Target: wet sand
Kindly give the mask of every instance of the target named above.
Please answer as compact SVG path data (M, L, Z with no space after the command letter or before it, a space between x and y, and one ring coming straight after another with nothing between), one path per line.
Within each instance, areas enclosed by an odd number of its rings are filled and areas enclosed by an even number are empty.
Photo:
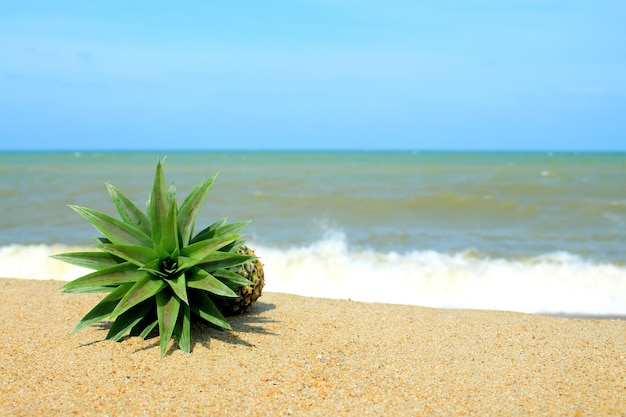
M247 315L230 318L233 332L222 332L198 325L192 326L192 354L172 348L164 359L159 357L158 338L146 340L131 338L118 342L104 341L107 325L95 325L69 337L72 328L102 296L97 294L61 294L59 281L0 279L0 415L150 416L163 415L277 416L282 415L322 416L551 415L626 415L626 320L552 317L489 311L429 309L420 307L310 298L267 292Z

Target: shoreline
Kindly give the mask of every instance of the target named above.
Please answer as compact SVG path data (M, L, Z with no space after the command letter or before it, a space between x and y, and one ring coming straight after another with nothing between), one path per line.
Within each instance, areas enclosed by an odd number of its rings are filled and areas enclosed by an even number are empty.
M404 257L392 252L371 252L349 249L343 235L330 236L305 247L280 249L269 246L253 245L262 256L267 276L273 278L267 282L266 291L315 297L422 306L434 308L455 308L506 311L570 317L626 319L626 268L622 265L598 264L582 259L565 257L526 259L520 263L512 259L473 258L470 253L448 254L418 251ZM50 255L67 252L94 250L88 247L37 245L0 247L0 277L45 280L72 280L93 271L52 259ZM385 285L379 285L380 277L385 277Z
M0 414L5 415L243 415L432 415L622 415L626 405L626 322L623 317L599 319L478 310L446 310L413 306L314 298L266 292L248 314L229 318L234 331L222 332L198 325L192 327L192 354L170 348L166 357L159 360L158 339L129 338L119 342L105 341L106 325L95 325L69 337L74 324L101 298L100 294L60 294L62 282L0 278L0 324L0 365L3 376L0 386Z

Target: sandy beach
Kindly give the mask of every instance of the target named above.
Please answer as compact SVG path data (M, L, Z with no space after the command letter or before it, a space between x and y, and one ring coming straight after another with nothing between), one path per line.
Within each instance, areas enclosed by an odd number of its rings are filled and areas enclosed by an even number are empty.
M0 416L78 415L93 416L218 415L222 416L257 415L355 416L514 415L587 416L626 415L626 320L596 320L539 316L505 312L431 309L412 306L360 303L351 301L310 298L266 292L249 314L229 319L234 331L222 332L196 325L192 329L193 352L189 355L173 348L164 359L159 358L158 339L129 338L119 343L104 340L107 325L93 326L69 337L74 324L101 298L101 294L69 295L58 292L62 282L0 279L0 373Z

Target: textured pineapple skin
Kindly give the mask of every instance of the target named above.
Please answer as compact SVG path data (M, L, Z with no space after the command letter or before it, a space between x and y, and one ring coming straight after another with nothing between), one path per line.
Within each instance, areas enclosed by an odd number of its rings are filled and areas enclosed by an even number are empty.
M264 276L263 265L258 258L232 269L233 271L241 275L253 283L253 285L241 287L237 291L240 298L224 299L220 300L218 307L224 315L235 315L245 313L257 300L261 296L264 285ZM250 256L256 256L255 252L244 244L238 249L238 253Z

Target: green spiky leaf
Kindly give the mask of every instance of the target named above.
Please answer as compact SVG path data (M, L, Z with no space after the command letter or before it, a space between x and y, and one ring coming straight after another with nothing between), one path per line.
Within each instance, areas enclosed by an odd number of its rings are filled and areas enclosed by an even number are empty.
M152 241L147 235L138 229L124 222L100 212L84 207L72 205L70 207L79 214L91 223L113 243L122 245L141 246L152 247Z
M194 268L193 277L187 280L187 287L203 290L219 296L228 297L238 297L238 294L234 292L231 288L226 285L209 273L204 270L199 268Z
M185 303L189 304L187 293L187 286L188 286L184 272L180 274L174 278L165 280L178 298Z
M145 277L136 282L127 292L111 314L111 318L115 318L132 307L149 298L153 297L168 285L162 279L156 279L152 276L145 273Z
M211 273L219 269L237 266L245 263L255 258L247 255L242 255L230 252L217 251L205 257L202 263L197 264L197 266Z
M219 227L216 232L217 235L223 235L234 234L238 233L246 226L252 222L250 221L241 221L243 222L238 222L234 223L226 224Z
M153 187L149 202L149 213L148 217L151 225L151 235L154 242L161 242L162 227L166 223L167 215L167 206L166 187L161 160L158 161L154 180Z
M201 231L190 240L190 243L194 243L200 241L212 238L216 236L216 233L219 227L223 226L226 223L227 219L226 217L215 222L207 227Z
M158 259L158 255L156 249L140 246L133 246L109 244L103 244L96 246L105 252L127 261L139 267L142 267Z
M241 275L226 269L218 269L211 274L232 288L236 288L244 286L248 286L252 285L252 282L242 276Z
M191 311L199 316L211 324L220 328L229 330L232 328L215 304L205 292L201 291L194 291L194 301L190 305Z
M119 301L132 286L132 284L128 283L119 286L104 298L91 310L85 315L72 331L72 334L77 332L90 325L100 321L108 317L112 313Z
M136 305L117 317L117 318L112 325L106 337L107 340L118 341L136 325L151 311L155 308L154 304L149 301Z
M179 250L178 227L178 212L175 200L171 202L166 221L163 225L159 248L169 255L174 253Z
M184 246L188 245L190 240L196 218L200 208L207 196L218 174L217 174L207 181L199 185L186 197L181 206L179 217L179 227L181 235L181 244Z
M168 207L173 203L171 202L176 202L176 188L174 184L171 184L166 193L166 203Z
M137 282L149 275L145 271L137 270L136 266L128 262L126 262L115 266L102 269L69 282L62 287L63 292L70 293L77 293L90 292L95 287L102 287L117 286L121 284Z
M107 184L107 188L110 196L121 218L128 224L140 230L145 234L149 236L151 233L148 217L118 189L114 186L110 184Z
M150 333L158 324L158 319L156 313L156 305L154 302L154 311L149 313L129 331L129 336L137 336L145 339Z
M182 249L180 254L183 259L184 257L184 262L180 262L182 268L187 269L197 264L206 262L213 254L222 248L238 239L242 235L228 235L226 236L219 236L192 244Z
M168 343L172 336L178 317L180 307L180 303L179 299L167 291L162 291L157 294L156 298L158 321L159 319L160 347L160 353L162 358L165 355Z
M174 333L178 342L180 349L188 353L191 351L191 310L189 304L181 304L179 317L174 330Z
M226 218L224 218L217 222L216 222L200 232L192 239L190 243L194 243L205 240L210 239L216 236L231 234L236 234L248 224L250 223L250 221L246 221L228 224L226 224ZM231 243L237 245L237 241L243 243L243 241L238 240ZM232 247L228 247L227 251L228 250L232 250Z
M113 256L107 253L101 252L75 252L71 253L65 253L50 256L53 258L68 263L90 269L99 270L114 266L120 263L120 259Z

